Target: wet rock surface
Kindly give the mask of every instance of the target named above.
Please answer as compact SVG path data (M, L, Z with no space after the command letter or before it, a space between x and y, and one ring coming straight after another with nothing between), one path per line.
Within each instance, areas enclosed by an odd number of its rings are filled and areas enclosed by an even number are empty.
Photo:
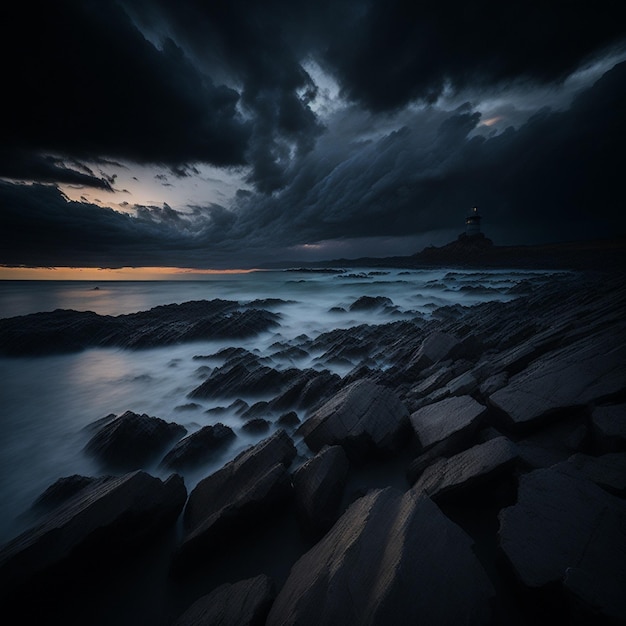
M225 623L298 624L370 623L487 624L625 624L626 540L625 464L626 443L626 281L618 274L565 274L511 289L511 301L436 308L432 315L336 329L314 337L279 338L265 356L238 344L198 359L203 369L195 374L193 402L211 407L201 414L208 420L187 437L184 426L141 414L110 415L88 428L88 450L107 472L99 477L70 476L53 484L34 505L35 526L0 550L0 580L7 582L2 600L32 620L82 624L93 606L113 606L130 588L143 599L132 612L120 607L107 623L187 624L220 619ZM183 341L219 327L239 338L280 323L269 299L246 306L224 301L163 308L150 320L143 314L108 319L62 312L28 320L0 325L0 351L36 354L38 344L50 351L94 345L136 346ZM198 478L187 491L182 476L160 479L136 469L151 461ZM202 457L227 448L234 457L217 470L203 474ZM110 553L97 585L81 584L85 566ZM360 303L373 315L391 305L377 298ZM134 544L144 546L143 558L133 561ZM64 573L50 593L45 587L58 572ZM72 602L74 585L79 585L81 602ZM262 427L263 432L246 432L245 423ZM185 320L202 313L204 322ZM8 583L23 589L12 595Z
M221 300L211 300L159 306L147 311L116 316L105 316L94 313L60 309L53 311L10 318L0 319L0 354L15 356L49 354L78 351L89 347L106 346L115 346L127 348L144 348L209 338L240 338L249 337L278 325L278 315L262 309L243 307L236 302Z
M131 411L127 411L121 415L104 424L86 444L85 450L96 458L107 467L129 471L143 467L153 459L170 444L185 435L187 431L183 426L173 422L167 422L160 418L144 414L139 415Z

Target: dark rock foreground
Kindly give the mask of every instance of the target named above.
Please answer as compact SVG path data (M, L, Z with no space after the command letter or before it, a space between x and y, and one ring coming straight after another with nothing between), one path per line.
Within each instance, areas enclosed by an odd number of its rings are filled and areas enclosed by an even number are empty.
M242 436L218 422L187 437L168 421L148 416L108 417L94 424L90 449L108 469L138 466L144 454L179 472L162 481L140 470L115 476L61 478L38 499L32 511L40 521L0 549L0 599L7 615L16 610L25 623L190 625L195 624L409 624L626 625L626 278L607 273L562 274L508 302L438 308L431 317L335 330L310 340L306 336L274 346L281 355L321 354L320 370L278 369L243 348L233 349L222 355L227 364L208 370L193 397L224 398L224 408L211 411L216 419L228 411L272 428L220 469L202 477L188 493L182 475L189 464L198 472L212 453ZM343 378L322 368L336 358L354 367ZM250 406L244 399L261 393L265 398Z

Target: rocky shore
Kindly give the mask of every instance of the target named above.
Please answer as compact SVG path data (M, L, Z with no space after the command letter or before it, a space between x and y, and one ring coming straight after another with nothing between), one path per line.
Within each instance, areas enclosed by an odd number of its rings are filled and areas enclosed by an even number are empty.
M161 417L128 412L95 421L86 450L107 470L102 476L61 476L32 506L33 527L0 548L0 591L4 616L17 615L23 623L192 625L207 624L430 624L626 624L626 279L618 272L566 273L541 286L522 285L512 301L438 308L432 316L332 331L312 339L304 336L275 347L276 351L323 355L325 361L351 362L356 366L343 378L327 369L278 369L261 356L242 348L229 348L225 364L211 370L189 399L220 398L255 433L275 423L279 428L188 489L182 476L188 467L197 469L239 435L216 418L214 423L193 433ZM1 320L0 349L5 354L29 354L102 345L137 347L211 337L247 336L280 322L267 301L244 307L222 301L162 307L156 312L115 318L59 312ZM144 471L147 461L155 459L172 474L164 481ZM242 398L263 389L271 399L249 406ZM393 302L372 298L353 304L359 307L393 307Z

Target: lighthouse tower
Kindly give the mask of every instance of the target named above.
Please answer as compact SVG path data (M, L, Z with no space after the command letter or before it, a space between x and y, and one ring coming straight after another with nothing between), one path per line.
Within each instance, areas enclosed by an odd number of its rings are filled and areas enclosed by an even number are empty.
M481 231L480 226L481 216L478 212L478 207L473 207L469 215L467 216L465 221L466 225L466 230L465 232L466 236L472 236L481 235Z

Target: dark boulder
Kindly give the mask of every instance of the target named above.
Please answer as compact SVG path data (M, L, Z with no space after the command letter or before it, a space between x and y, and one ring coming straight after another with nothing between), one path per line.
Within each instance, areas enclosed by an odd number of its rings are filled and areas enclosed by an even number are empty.
M473 552L471 539L444 515L429 498L387 488L372 492L353 503L322 540L296 562L270 610L266 625L333 626L337 624L364 624L386 626L390 624L482 624L489 623L494 592L487 576Z
M424 493L436 500L470 490L474 493L477 488L499 475L513 467L517 458L517 450L515 444L505 437L497 437L486 442L475 446L448 459L441 458L425 469L412 489L417 493Z
M622 497L626 496L626 453L608 453L597 457L579 453L572 455L568 460L555 465L554 469L573 477L586 479L591 481L613 494Z
M37 498L33 504L34 510L51 510L64 503L79 492L88 488L92 488L108 480L113 477L108 476L98 477L90 477L79 475L74 475L60 478L49 487Z
M201 597L195 602L174 622L174 626L264 626L269 611L276 594L274 583L267 575L260 575L253 578L221 585L205 596Z
M296 449L291 439L282 429L271 436L244 451L218 471L200 481L190 494L183 515L184 537L175 556L174 568L177 572L186 564L193 564L234 536L239 529L251 524L260 525L276 504L286 499L291 493L291 482L287 468L296 456Z
M109 467L128 471L141 468L158 457L168 445L184 436L187 431L183 426L144 414L140 415L127 410L124 414L106 423L87 443L85 449L105 465Z
M593 442L595 449L601 452L611 452L626 451L626 404L616 404L616 405L597 406L592 412L591 423Z
M349 463L342 446L331 446L322 449L318 454L304 463L293 475L294 498L298 515L304 531L313 537L318 538L328 531L338 518L349 468Z
M200 465L211 459L216 451L224 449L236 436L231 428L221 423L213 425L208 425L195 432L179 441L166 455L160 463L164 467L176 470L186 469Z
M390 298L381 296L361 296L349 306L349 311L373 311L381 309L385 309L394 308L393 302Z
M290 411L283 414L278 418L277 423L282 426L288 427L292 427L300 425L300 419L295 411Z
M250 433L264 433L270 430L270 423L268 420L261 418L254 418L249 420L243 424L242 429L243 430Z
M358 380L341 390L315 411L311 415L297 430L297 435L302 435L307 445L314 451L318 451L326 445L342 445L350 457L361 458L371 453L388 453L396 451L406 442L404 436L408 423L408 411L392 390L366 380Z
M549 352L510 379L507 385L490 396L489 401L508 417L508 425L520 431L535 425L544 418L609 397L626 389L626 345L615 328L610 327L605 330L589 334L561 349Z
M410 415L410 423L420 443L424 449L446 441L453 443L467 441L478 430L487 411L486 407L478 403L470 396L456 396L422 407Z
M459 344L459 340L455 335L445 332L434 330L424 338L419 347L412 355L406 367L406 374L413 377L426 368L447 358L455 347Z
M269 397L285 390L293 380L301 375L300 369L292 368L285 370L280 370L261 364L246 365L242 363L237 363L233 365L227 363L223 366L215 369L207 380L189 394L189 398L230 398L245 395Z
M62 572L78 572L85 563L93 568L114 558L118 563L141 546L152 540L156 534L173 525L183 508L187 494L182 478L174 473L164 482L140 470L126 475L96 482L84 488L55 508L37 525L0 548L0 588L3 593L26 584L35 576L40 582L44 576L55 576Z
M536 470L521 477L517 504L500 511L500 545L519 581L527 587L534 589L561 584L569 569L583 567L591 575L605 580L612 577L620 582L622 589L626 587L623 556L626 552L626 502L610 494L590 481L573 477L555 468Z

